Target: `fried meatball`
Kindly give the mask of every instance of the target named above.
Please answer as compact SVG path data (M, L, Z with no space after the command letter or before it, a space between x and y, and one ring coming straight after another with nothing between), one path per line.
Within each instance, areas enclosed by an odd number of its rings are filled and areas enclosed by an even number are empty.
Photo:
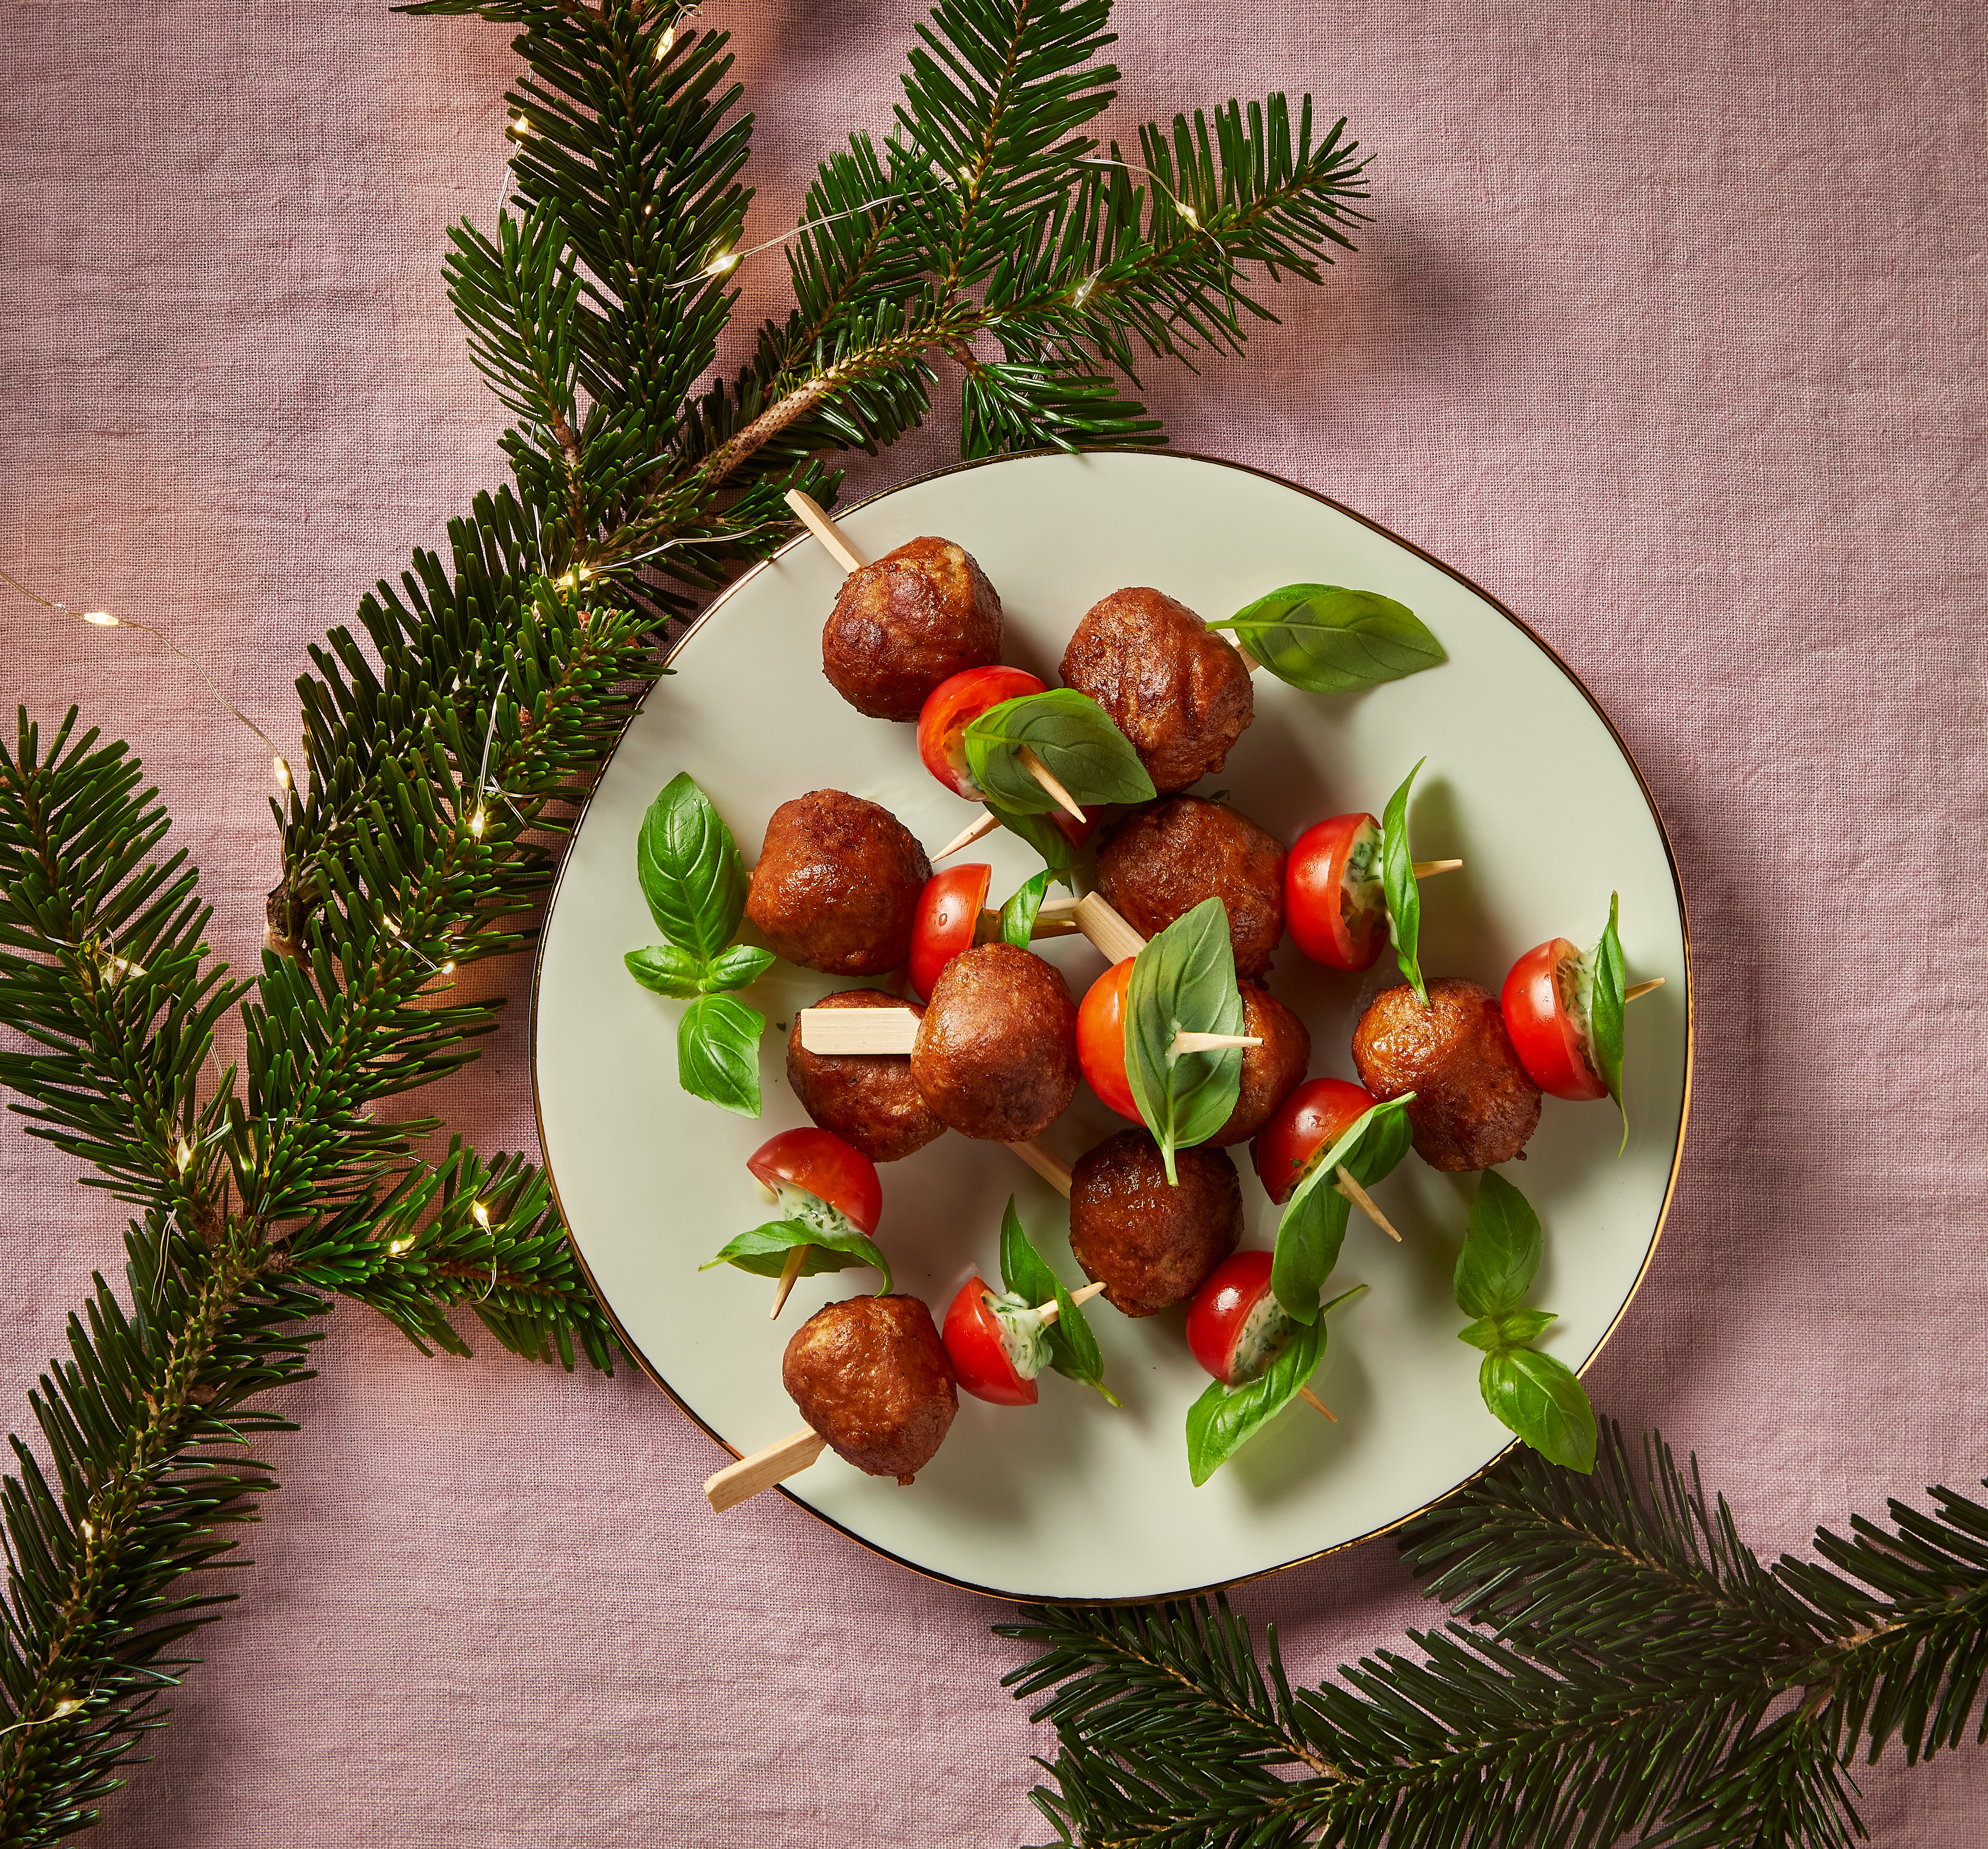
M1003 617L999 596L970 554L942 538L921 537L910 541L847 576L823 632L823 674L846 700L868 717L915 722L931 691L954 674L999 661Z
M889 812L879 806L837 790L816 790L780 806L769 823L760 857L751 877L746 914L776 954L798 965L840 975L877 975L901 965L909 955L916 904L931 868L920 843Z
M1178 791L1209 772L1222 769L1228 751L1253 718L1253 694L1248 665L1236 649L1188 608L1152 588L1117 590L1093 607L1078 624L1060 664L1063 682L1097 700L1130 740L1159 793Z
M1374 999L1355 1027L1351 1052L1363 1083L1381 1101L1413 1090L1416 1095L1407 1109L1416 1151L1435 1169L1454 1172L1478 1171L1518 1156L1540 1121L1542 1096L1514 1050L1496 999L1480 985L1466 980L1439 978L1427 982L1430 1006L1425 1012L1407 985L1388 989Z
M1034 1137L1060 1117L1073 1097L1080 1073L1076 1041L1077 1009L1060 971L1031 952L999 941L971 948L952 958L936 979L911 1056L911 1073L922 1099L939 1119L970 1137L1015 1143Z
M1207 1141L1219 1148L1251 1139L1303 1079L1310 1061L1310 1035L1303 1022L1266 992L1249 983L1239 985L1245 1012L1244 1033L1260 1037L1263 1045L1243 1050L1238 1102L1229 1120Z
M824 1306L796 1331L784 1354L782 1381L808 1425L846 1461L872 1475L893 1476L906 1486L936 1453L958 1410L955 1373L929 1311L923 1301L905 1294L854 1297Z
M1127 1129L1097 1144L1075 1164L1070 1197L1070 1250L1087 1278L1105 1284L1106 1300L1128 1317L1150 1316L1192 1296L1212 1272L1237 1246L1244 1226L1241 1188L1233 1160L1222 1151L1202 1145L1176 1151L1177 1185L1168 1185L1159 1148L1144 1129Z
M916 1151L943 1133L945 1126L921 1100L911 1073L908 1055L825 1055L810 1052L803 1046L798 1013L789 1035L786 1066L789 1086L813 1121L879 1163L899 1160ZM810 1006L816 1009L906 1008L921 1014L921 1008L878 990L857 989L834 993Z
M1116 826L1099 853L1097 865L1097 889L1140 934L1149 938L1212 895L1222 897L1227 911L1237 975L1243 980L1257 980L1266 972L1283 931L1286 849L1266 831L1228 805L1185 796L1172 797L1132 811Z

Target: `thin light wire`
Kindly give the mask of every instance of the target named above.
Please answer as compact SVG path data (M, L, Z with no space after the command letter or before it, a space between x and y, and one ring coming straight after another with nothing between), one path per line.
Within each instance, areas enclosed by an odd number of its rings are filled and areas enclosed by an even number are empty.
M121 627L138 630L150 636L194 669L214 699L269 749L279 783L286 789L291 786L291 772L283 753L266 732L223 694L204 664L159 628L140 620L114 614L108 610L79 611L61 602L42 597L4 570L0 570L0 579L32 603L96 627Z
M803 222L783 235L738 252L720 252L692 275L671 286L678 292L729 273L744 261L793 241L810 230L896 202L895 194L861 201L857 205Z

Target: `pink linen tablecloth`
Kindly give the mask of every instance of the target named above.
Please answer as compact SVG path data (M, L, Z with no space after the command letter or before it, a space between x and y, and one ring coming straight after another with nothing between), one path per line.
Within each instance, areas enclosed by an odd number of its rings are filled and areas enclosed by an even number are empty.
M1763 1552L1939 1479L1965 1488L1988 1470L1983 1186L1988 1133L1984 687L1983 15L1975 5L1283 1L1121 0L1118 125L1277 87L1310 91L1373 151L1374 224L1323 292L1282 291L1251 362L1154 374L1177 443L1276 469L1367 512L1481 583L1540 630L1613 714L1656 793L1683 866L1701 982L1697 1087L1683 1180L1655 1269L1588 1383L1602 1408L1696 1450ZM502 1354L425 1361L375 1317L346 1307L273 1454L285 1483L169 1733L96 1840L171 1849L245 1844L918 1845L1030 1841L1032 1729L996 1683L1021 1653L987 1634L1000 1608L880 1562L773 1497L715 1523L696 1496L716 1449L636 1374L567 1378ZM231 697L289 742L304 648L500 474L499 411L473 375L438 279L446 224L492 218L502 181L505 29L393 15L380 0L2 0L0 563L53 597L142 616L207 657ZM49 718L70 700L142 752L204 871L221 952L252 965L273 864L264 755L143 637L89 630L0 603L5 693ZM822 8L712 2L759 115L754 234L790 225L815 153L887 113L913 3ZM0 1375L10 1421L93 1268L117 1263L119 1216L17 1126L0 1133ZM1433 1617L1384 1541L1246 1590L1312 1675ZM1866 1814L1881 1844L1962 1849L1988 1821L1988 1756L1869 1774ZM532 1145L523 1006L440 1106L484 1148ZM946 458L944 429L857 472L873 488ZM783 286L771 260L747 274L746 326Z

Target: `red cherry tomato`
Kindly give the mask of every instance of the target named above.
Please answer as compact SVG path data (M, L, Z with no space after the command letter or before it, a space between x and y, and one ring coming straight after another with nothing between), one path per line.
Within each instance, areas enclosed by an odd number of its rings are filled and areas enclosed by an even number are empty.
M1311 826L1299 837L1289 857L1286 881L1286 919L1290 934L1304 955L1329 967L1348 971L1364 970L1374 963L1388 938L1385 905L1378 901L1358 904L1347 883L1347 865L1353 850L1370 830L1378 841L1378 824L1368 813L1352 813L1330 817Z
M962 1391L999 1405L1028 1405L1038 1402L1037 1382L1018 1374L1003 1343L999 1323L986 1301L989 1289L978 1275L969 1279L952 1301L944 1319L942 1338Z
M1135 1123L1141 1120L1128 1080L1124 1046L1124 1013L1128 985L1135 958L1126 958L1094 982L1079 1007L1077 1027L1078 1056L1084 1077L1097 1097L1114 1111Z
M1302 1084L1288 1097L1252 1142L1252 1157L1259 1178L1273 1203L1286 1202L1313 1161L1378 1100L1361 1086L1341 1080L1322 1077Z
M1217 1267L1195 1293L1186 1318L1185 1333L1192 1353L1206 1371L1226 1385L1236 1385L1232 1371L1237 1344L1250 1316L1270 1287L1273 1255L1261 1249L1237 1252Z
M972 946L992 875L991 865L968 863L942 870L925 882L915 912L909 972L914 988L921 999L928 999L940 972L952 958Z
M769 1187L782 1183L807 1193L835 1208L864 1235L873 1235L881 1213L882 1194L876 1167L871 1159L829 1131L812 1126L787 1131L773 1137L747 1160L751 1174Z
M947 678L926 698L918 722L918 742L921 758L931 773L956 793L978 802L984 795L970 775L961 734L969 723L984 712L1007 700L1046 691L1043 681L1021 670L998 665L966 670Z
M1516 961L1504 982L1500 1005L1508 1032L1524 1068L1542 1090L1561 1099L1587 1102L1608 1096L1607 1087L1594 1067L1587 1036L1567 1009L1564 997L1572 981L1570 968L1564 982L1562 967L1577 962L1581 953L1573 942L1563 938L1538 945Z
M1098 824L1097 816L1092 811L1085 810L1085 820L1080 823L1059 809L1047 817L1075 849L1082 850L1096 832Z

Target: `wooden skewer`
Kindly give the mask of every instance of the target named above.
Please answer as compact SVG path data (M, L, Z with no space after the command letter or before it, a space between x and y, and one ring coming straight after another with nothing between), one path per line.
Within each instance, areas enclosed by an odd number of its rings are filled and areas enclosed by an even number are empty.
M1073 1304L1081 1305L1107 1288L1104 1283L1096 1281L1070 1293ZM1060 1319L1060 1305L1053 1301L1038 1307L1037 1313L1044 1327L1052 1325Z
M801 1010L801 1045L806 1052L827 1055L904 1056L913 1052L919 1018L909 1008L837 1009L810 1008ZM1199 1033L1179 1031L1169 1050L1172 1056L1219 1048L1261 1045L1258 1036Z
M1465 864L1462 859L1445 859L1412 862L1412 874L1418 881L1461 868Z
M789 1249L778 1283L776 1298L769 1313L769 1320L777 1320L800 1273L810 1246L803 1244Z
M842 564L846 572L854 573L866 563L842 532L812 498L797 490L791 490L785 496L786 502L811 534Z
M1401 1242L1401 1235L1391 1224L1361 1184L1342 1165L1338 1170L1334 1182L1339 1192L1398 1243Z
M1145 946L1145 939L1100 895L1093 892L1082 896L1073 911L1080 929L1114 965L1128 958L1136 956Z
M1049 1150L1037 1138L1009 1144L1007 1147L1067 1198L1071 1194L1073 1173L1071 1165Z
M1244 1048L1263 1045L1261 1036L1192 1032L1182 1029L1178 1031L1168 1050L1169 1059L1175 1059L1190 1053L1218 1050L1234 1047Z
M825 1441L810 1428L805 1428L712 1475L705 1482L704 1491L712 1509L718 1512L726 1511L813 1464L825 1448Z
M1327 1418L1329 1421L1337 1424L1336 1418L1329 1408L1307 1386L1300 1388L1298 1397Z
M797 490L789 490L784 498L786 504L814 538L825 547L848 573L862 570L867 562L847 536L813 499ZM1081 823L1087 820L1084 813L1032 749L1024 745L1018 754L1019 762L1052 799ZM956 843L935 858L942 857L962 843ZM990 816L988 826L995 825Z
M984 812L943 848L928 857L934 865L983 838L1001 825L991 810Z
M1659 976L1635 985L1625 989L1625 1002L1631 1002L1665 985L1665 979Z

